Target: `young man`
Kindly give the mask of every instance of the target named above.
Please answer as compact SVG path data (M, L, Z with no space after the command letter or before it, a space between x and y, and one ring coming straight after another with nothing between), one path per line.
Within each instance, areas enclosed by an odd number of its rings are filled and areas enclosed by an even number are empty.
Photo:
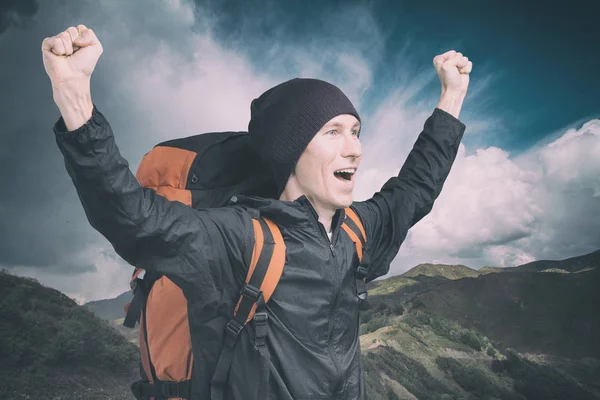
M254 245L252 215L260 214L274 221L281 230L286 246L286 264L279 284L268 304L268 346L270 357L269 399L365 399L365 390L358 331L360 299L357 295L355 247L347 234L340 233L345 207L351 206L364 226L370 260L366 282L386 274L409 228L430 212L454 161L466 125L457 120L468 85L472 62L453 50L433 59L442 84L442 96L398 176L390 179L377 194L365 202L352 202L355 174L361 160L360 117L347 97L334 85L315 79L293 79L270 89L252 102L249 127L252 143L272 173L280 193L279 199L240 196L227 207L195 210L178 202L171 202L140 185L117 149L110 125L91 100L90 76L103 50L93 31L80 24L42 42L43 62L51 80L54 99L62 116L54 126L57 142L91 225L109 240L119 255L133 265L164 274L182 289L188 302L190 330L194 354L192 399L211 399L211 384L223 341L223 325L229 320L245 278ZM236 344L224 399L253 399L257 397L258 359L251 334L243 330Z

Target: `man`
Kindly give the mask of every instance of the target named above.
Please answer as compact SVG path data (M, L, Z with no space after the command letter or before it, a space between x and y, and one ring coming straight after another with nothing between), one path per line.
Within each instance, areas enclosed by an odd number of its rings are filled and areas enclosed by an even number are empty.
M451 51L433 58L442 86L441 98L398 176L390 179L374 197L364 202L352 202L355 174L361 160L360 117L347 97L334 85L315 79L293 79L270 89L252 102L249 129L253 144L272 173L280 195L278 199L241 196L227 207L195 210L178 202L171 202L140 185L117 149L109 123L91 101L90 78L103 48L92 30L80 24L42 42L43 62L52 84L53 96L62 116L54 126L56 139L91 225L109 240L118 254L131 264L166 275L182 289L188 301L190 330L194 355L192 399L210 399L211 384L223 338L216 320L229 320L251 259L254 240L251 217L257 212L275 222L281 230L286 246L286 264L279 284L268 304L268 345L271 355L269 391L270 399L365 399L365 391L358 332L359 310L355 274L357 261L354 245L348 236L340 233L345 207L351 206L364 226L371 261L366 281L385 275L409 229L430 212L454 161L465 126L457 119L467 90L472 63L460 53ZM257 356L250 334L243 330L235 348L225 399L255 399L257 391Z

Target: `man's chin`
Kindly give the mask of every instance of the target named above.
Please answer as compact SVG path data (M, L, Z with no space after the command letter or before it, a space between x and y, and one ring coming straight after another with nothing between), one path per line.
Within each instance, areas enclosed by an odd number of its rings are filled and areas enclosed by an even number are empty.
M334 203L337 209L340 209L349 207L353 202L353 197L351 193L350 195L340 196L335 199L335 203Z

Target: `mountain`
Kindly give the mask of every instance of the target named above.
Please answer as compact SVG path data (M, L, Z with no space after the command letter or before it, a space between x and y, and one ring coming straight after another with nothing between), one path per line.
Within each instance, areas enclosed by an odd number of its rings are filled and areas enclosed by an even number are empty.
M487 266L485 266L476 271L478 271L481 274L493 273L497 272L501 272L505 270L505 268L499 267Z
M516 268L504 269L502 273L484 273L477 277L454 279L439 276L429 277L418 274L412 278L402 275L384 280L369 290L371 309L362 312L360 330L369 399L379 400L390 399L600 399L600 314L595 310L600 301L600 261L589 255L562 260L562 271L552 262L538 263L534 272Z
M485 267L477 271L462 265L421 264L404 274L368 283L370 309L361 312L360 338L367 384L367 397L371 400L398 399L464 399L468 400L485 399L529 400L556 399L600 400L600 314L595 309L600 302L600 251L559 261L541 261L511 268ZM117 320L110 323L135 343L137 331L123 328Z
M452 280L470 277L474 278L480 275L480 272L463 265L452 265L430 264L420 264L401 275L405 277L415 277L421 275L431 277L440 277Z
M369 282L367 288L372 295L394 294L398 301L405 300L409 297L430 289L435 286L446 281L479 276L480 272L463 265L427 264L420 264L401 275L375 281Z
M128 342L106 322L59 291L45 287L33 279L14 276L5 271L0 271L0 361L0 396L3 400L22 399L52 399L71 400L80 399L101 400L110 399L117 400L131 399L129 385L138 378L138 367L139 353L136 346Z
M510 347L525 352L542 353L574 358L590 357L600 358L600 314L596 311L600 300L600 267L582 273L551 273L529 272L491 274L482 276L476 279L466 279L437 286L435 290L417 295L412 302L438 315L457 322L462 326L472 329L476 329L506 348Z
M515 267L506 268L507 271L514 272L538 272L550 269L560 269L569 272L576 272L585 270L600 265L600 249L591 253L585 255L569 258L562 260L540 260L532 262Z
M117 319L124 318L124 306L133 299L133 295L131 291L128 291L115 298L102 300L92 301L84 304L84 306L95 314L100 318L111 321Z

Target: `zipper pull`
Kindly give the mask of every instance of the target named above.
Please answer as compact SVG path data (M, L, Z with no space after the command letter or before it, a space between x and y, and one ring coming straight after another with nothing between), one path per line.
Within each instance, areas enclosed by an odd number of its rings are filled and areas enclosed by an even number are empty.
M334 247L332 243L330 243L330 244L330 249L332 253L332 254L335 258Z

